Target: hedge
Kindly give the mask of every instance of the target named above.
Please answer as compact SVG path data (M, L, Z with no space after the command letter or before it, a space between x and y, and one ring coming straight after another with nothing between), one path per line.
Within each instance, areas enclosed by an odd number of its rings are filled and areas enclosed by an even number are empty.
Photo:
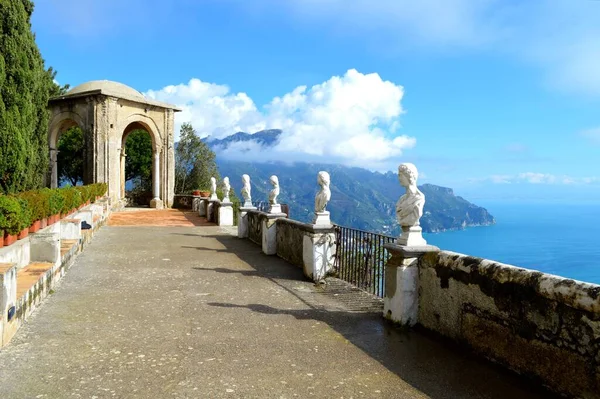
M16 234L28 227L34 222L58 214L66 214L78 208L89 201L94 203L97 197L105 196L108 187L106 183L98 183L85 186L68 187L53 189L44 188L39 190L33 190L11 195L0 195L0 231L12 235Z

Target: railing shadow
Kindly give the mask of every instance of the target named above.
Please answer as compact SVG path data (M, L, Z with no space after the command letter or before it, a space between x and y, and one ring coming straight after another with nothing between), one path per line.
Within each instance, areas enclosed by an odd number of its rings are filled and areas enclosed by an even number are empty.
M404 331L384 320L380 312L355 312L324 308L323 304L326 297L318 295L319 289L295 290L301 280L310 287L301 270L274 256L267 256L261 253L260 247L248 241L225 235L209 234L201 237L216 239L224 249L218 251L234 254L253 270L238 270L222 268L193 268L201 272L229 273L268 279L299 299L306 305L306 309L282 309L264 304L244 304L213 302L207 305L224 308L245 308L249 311L266 315L289 315L298 320L313 320L325 323L354 345L402 379L431 398L458 398L462 397L503 398L552 398L557 397L528 381L489 363L469 355L462 349L414 331ZM184 249L205 248L188 246Z

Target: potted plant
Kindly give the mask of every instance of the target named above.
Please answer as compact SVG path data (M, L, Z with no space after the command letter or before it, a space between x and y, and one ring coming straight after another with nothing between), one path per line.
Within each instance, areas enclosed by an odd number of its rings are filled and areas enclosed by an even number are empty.
M17 236L23 228L22 211L21 205L16 198L10 196L0 195L0 230L4 231L3 238L4 247L12 244L17 240Z
M36 233L40 229L46 227L45 224L42 228L43 221L46 216L46 198L41 192L37 191L28 191L19 194L19 197L26 201L31 212L31 218L32 222L29 228L29 233Z
M20 230L17 237L19 240L23 239L27 237L29 233L29 228L32 222L32 211L29 206L27 201L25 199L18 197L14 197L18 202L21 209L21 213L20 224L19 223Z

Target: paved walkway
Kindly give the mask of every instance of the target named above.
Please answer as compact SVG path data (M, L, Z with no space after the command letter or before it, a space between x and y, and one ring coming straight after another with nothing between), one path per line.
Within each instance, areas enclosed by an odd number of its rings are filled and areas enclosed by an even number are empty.
M383 322L379 313L354 311L341 297L303 280L301 271L276 258L262 255L258 246L230 235L228 231L218 227L104 227L96 235L91 245L78 257L61 284L20 330L11 343L0 352L0 398L288 398L301 397L336 398L549 398L548 394L531 392L527 383L417 333L403 333Z

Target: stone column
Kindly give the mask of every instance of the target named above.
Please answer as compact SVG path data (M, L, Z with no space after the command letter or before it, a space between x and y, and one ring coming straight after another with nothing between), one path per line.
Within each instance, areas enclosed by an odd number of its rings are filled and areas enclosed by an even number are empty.
M121 180L120 178L121 184L120 197L122 200L125 198L126 184L126 155L124 147L121 151L120 158L120 162Z
M439 248L430 245L414 246L406 246L395 243L384 244L385 249L390 253L391 257L386 264L385 269L385 278L384 282L385 288L384 307L383 314L385 318L406 327L412 327L417 323L418 319L419 293L419 258L429 252L438 252Z
M265 215L262 221L262 252L267 255L276 255L277 251L277 219L286 217L286 213L276 213L270 212Z
M153 198L150 203L150 208L163 209L163 203L160 197L160 151L156 150L154 154L153 173Z
M57 160L59 151L57 149L51 148L50 149L50 157L51 179L51 188L57 188L58 186L58 169Z
M240 208L238 218L238 238L248 238L248 211L256 210L257 208L252 206L246 202L245 202L243 207Z

